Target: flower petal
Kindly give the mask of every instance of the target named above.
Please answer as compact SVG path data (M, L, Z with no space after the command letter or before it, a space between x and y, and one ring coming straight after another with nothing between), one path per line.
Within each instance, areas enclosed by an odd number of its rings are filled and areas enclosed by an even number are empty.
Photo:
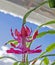
M31 28L30 30L26 25L26 29L25 29L27 33L27 36L30 36L31 32Z
M26 39L26 42L32 42L33 39L30 40Z
M16 45L12 43L10 43L11 46L15 48L16 48Z
M36 50L29 50L28 52L29 54L36 53L41 53L42 50L40 49Z
M12 28L11 30L11 34L14 39L17 40L17 38L15 38L13 31L12 33Z
M17 29L15 29L15 36L20 37L21 36L20 31L19 33Z
M21 33L17 31L19 30L15 29L15 36L17 36L17 40L20 44L22 41Z
M34 36L33 34L33 39L35 39L37 37L38 33L38 31L35 31Z
M18 43L21 43L22 42L22 38L21 35L17 30L16 28L15 30L15 37L13 32L12 33L12 28L11 30L11 34L14 39L18 41ZM16 35L18 37L16 38L15 38Z
M6 51L8 53L14 53L14 49L13 48L9 48L11 49Z
M20 54L22 54L22 51L18 50L14 50L13 48L9 48L11 49L6 51L8 53Z
M27 33L24 26L22 26L21 33L23 37L26 37L27 35Z
M41 45L40 45L35 48L36 49L37 49L41 47Z

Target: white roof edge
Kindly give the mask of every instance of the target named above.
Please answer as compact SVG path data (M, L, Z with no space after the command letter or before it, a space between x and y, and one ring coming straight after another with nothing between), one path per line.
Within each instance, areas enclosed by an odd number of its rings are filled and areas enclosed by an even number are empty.
M23 18L24 14L28 11L27 9L21 6L15 4L8 1L2 0L0 0L0 11L7 13L8 13L14 16ZM45 23L47 21L52 20L52 19L44 16L38 13L32 12L31 15L26 19L32 23L39 25ZM53 26L49 25L48 27L55 29ZM40 21L41 21L41 22L40 23Z

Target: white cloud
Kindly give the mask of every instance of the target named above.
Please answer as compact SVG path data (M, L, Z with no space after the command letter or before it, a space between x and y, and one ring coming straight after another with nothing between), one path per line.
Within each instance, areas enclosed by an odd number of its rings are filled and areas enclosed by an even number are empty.
M7 55L6 51L8 48L9 47L2 46L0 52L0 56L2 56Z
M12 54L5 53L7 52L5 51L9 49L10 48L3 46L2 46L0 50L0 57L5 56L9 56L14 58L16 57ZM13 64L14 60L6 58L5 60L5 58L0 60L6 63L11 62L12 62Z

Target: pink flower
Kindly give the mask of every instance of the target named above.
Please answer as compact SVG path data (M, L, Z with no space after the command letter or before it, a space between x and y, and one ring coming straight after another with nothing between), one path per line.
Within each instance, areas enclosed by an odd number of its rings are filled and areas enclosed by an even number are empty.
M18 54L23 54L27 53L30 54L37 53L41 53L42 50L38 48L42 47L40 46L39 46L32 50L29 48L23 46L19 47L14 47L19 50L15 50L14 48L10 48L10 50L7 50L7 53L11 53ZM11 43L11 45L12 45L12 44Z
M11 28L11 34L14 39L18 41L18 43L22 43L22 38L24 37L26 42L31 42L33 40L29 40L31 33L31 29L30 29L26 26L22 26L21 32L19 32L16 28L14 33L13 33Z
M36 31L32 37L31 41L30 38L29 40L31 33L31 29L30 29L26 26L22 26L21 31L20 33L16 28L14 33L13 33L11 28L11 34L14 39L18 41L18 45L16 46L15 44L11 43L11 46L14 47L9 49L11 50L7 50L7 54L8 53L21 54L29 53L27 54L35 53L39 53L43 50L37 48L39 48L42 46L39 46L32 50L30 48L26 47L26 42L32 42L35 38L36 40L37 34L38 36L38 31Z

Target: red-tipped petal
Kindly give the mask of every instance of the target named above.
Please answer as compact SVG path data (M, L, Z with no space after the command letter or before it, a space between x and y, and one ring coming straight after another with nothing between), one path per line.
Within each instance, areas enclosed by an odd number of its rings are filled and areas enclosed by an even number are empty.
M35 48L36 49L37 49L41 47L41 45L40 45Z
M15 29L15 36L17 36L17 40L20 44L22 41L21 33L17 31L19 30Z
M12 33L12 28L11 30L11 34L14 39L17 40L15 37L13 31Z
M34 36L33 34L33 39L35 39L37 37L38 33L38 31L35 31Z
M5 51L8 53L13 53L14 51L13 47L12 49L11 47L10 50Z
M27 36L30 36L31 32L31 28L30 30L26 25L26 28Z
M15 30L15 36L20 37L21 36L20 32L16 29Z
M27 35L27 33L24 26L22 26L21 33L23 37L26 37Z
M11 28L11 34L14 38L14 35Z
M10 43L12 47L16 47L16 45L12 43Z
M41 53L43 51L40 49L36 50L29 50L28 52L29 54L36 53Z
M14 50L13 48L9 48L11 49L6 51L8 53L20 54L23 54L22 51L18 50Z

